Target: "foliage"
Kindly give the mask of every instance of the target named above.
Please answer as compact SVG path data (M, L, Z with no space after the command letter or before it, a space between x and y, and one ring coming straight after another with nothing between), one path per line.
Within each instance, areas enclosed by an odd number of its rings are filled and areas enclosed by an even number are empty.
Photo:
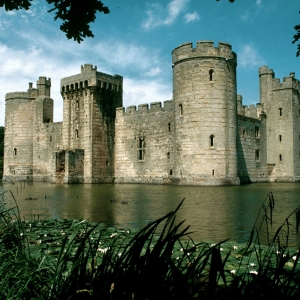
M108 14L109 10L101 1L97 0L46 0L48 3L53 5L53 8L48 11L49 12L55 11L55 16L54 20L60 19L63 22L59 29L64 32L68 39L73 39L79 43L86 37L94 37L89 25L90 23L95 21L97 12ZM0 7L4 7L7 11L14 10L24 9L26 10L30 9L31 3L32 0L0 0Z
M137 233L131 235L126 232L117 236L109 233L109 229L100 224L90 224L85 221L72 222L71 226L67 221L62 220L59 226L67 223L68 229L53 228L48 234L42 232L43 224L40 220L21 222L16 204L14 209L7 210L3 202L0 209L0 299L28 299L174 299L269 299L274 296L278 299L298 299L300 295L300 283L299 252L293 252L288 249L289 237L298 235L300 220L300 207L295 210L276 231L272 229L274 222L273 218L274 204L273 194L269 194L259 214L246 246L233 255L240 262L236 269L229 268L234 250L223 253L221 247L226 241L213 245L202 243L196 244L188 237L189 226L184 226L184 221L177 222L176 215L182 203L173 211L151 223ZM56 244L57 252L49 251L49 244ZM103 247L105 239L110 240L109 247ZM53 234L54 230L60 233L60 240ZM38 244L34 244L33 235L39 240ZM13 197L12 193L6 192L1 196L9 195ZM264 240L268 246L262 245ZM251 269L257 264L255 271ZM189 238L184 243L183 238ZM178 246L182 247L177 251Z

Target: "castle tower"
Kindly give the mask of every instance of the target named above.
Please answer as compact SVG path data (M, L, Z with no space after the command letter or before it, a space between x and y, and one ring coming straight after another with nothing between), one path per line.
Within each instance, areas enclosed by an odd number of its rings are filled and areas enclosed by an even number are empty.
M261 101L267 116L266 120L267 132L267 158L268 168L272 173L271 180L289 182L300 181L300 104L299 106L300 99L299 95L300 89L300 82L295 77L295 73L290 73L290 76L284 77L281 83L279 78L274 78L274 72L266 66L259 68L260 90Z
M231 45L219 42L217 49L212 41L198 41L196 48L192 48L192 43L186 43L174 49L172 53L173 69L173 86L175 133L174 157L175 161L173 176L174 183L183 184L207 185L240 184L237 175L237 148L236 144L237 128L236 58L236 54L231 49Z
M114 173L114 164L113 160L114 150L114 142L115 120L116 108L122 106L122 92L123 78L118 75L111 76L97 71L97 67L86 63L81 69L81 74L61 79L61 93L63 97L64 104L63 127L63 150L66 151L65 156L65 168L64 182L82 182L91 183L112 182ZM57 154L59 158L62 154Z

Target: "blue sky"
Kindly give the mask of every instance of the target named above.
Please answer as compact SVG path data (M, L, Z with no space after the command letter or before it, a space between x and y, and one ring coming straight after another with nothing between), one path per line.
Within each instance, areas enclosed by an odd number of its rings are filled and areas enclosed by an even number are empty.
M35 83L39 76L50 77L52 82L51 95L55 102L54 121L62 121L62 99L59 91L61 78L80 73L80 66L85 63L96 65L99 71L111 74L118 74L124 77L123 106L135 105L172 99L172 80L171 53L174 48L185 42L191 42L195 45L197 40L213 40L216 46L218 41L224 41L231 44L238 57L237 78L238 94L243 95L243 102L247 105L259 102L258 68L264 64L273 69L277 78L288 76L290 72L296 72L296 78L300 78L299 66L300 58L296 58L296 45L292 43L295 25L300 23L299 0L238 0L232 4L225 0L162 0L158 1L110 0L102 0L110 9L110 15L98 14L95 22L91 27L96 37L87 39L80 44L66 38L59 28L60 22L53 22L54 14L46 11L51 8L44 0L34 0L31 10L8 12L0 7L0 126L4 126L5 94L9 92L28 90L28 82Z

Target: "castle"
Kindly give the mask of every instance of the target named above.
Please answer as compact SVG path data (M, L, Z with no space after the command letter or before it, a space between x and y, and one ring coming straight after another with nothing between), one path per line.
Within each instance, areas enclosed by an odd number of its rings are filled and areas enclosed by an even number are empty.
M122 108L123 77L116 75L108 75L97 71L97 67L87 64L81 67L80 74L61 79L61 94L63 98L63 122L53 123L53 101L50 97L51 80L40 76L35 89L30 82L28 92L6 93L4 169L3 181L46 181L56 183L135 183L189 185L236 185L248 182L272 182L276 181L293 182L300 180L300 115L299 98L300 84L292 72L281 81L274 78L274 72L266 66L259 68L260 103L249 107L243 106L241 96L237 95L236 78L237 57L229 44L221 42L215 47L213 41L199 41L194 49L191 43L182 44L172 51L173 82L173 100L148 104Z

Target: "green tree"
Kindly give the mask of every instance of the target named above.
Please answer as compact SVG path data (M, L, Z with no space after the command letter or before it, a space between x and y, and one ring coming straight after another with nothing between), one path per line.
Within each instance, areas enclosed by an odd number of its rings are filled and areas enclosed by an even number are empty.
M61 19L63 22L60 27L60 30L64 32L68 39L73 39L79 43L86 37L95 37L90 29L90 23L95 21L97 12L100 12L105 14L109 14L109 9L102 2L98 0L46 0L48 4L54 5L48 12L55 12L54 20ZM4 7L6 11L17 10L22 9L29 10L31 5L32 0L0 0L0 7Z

